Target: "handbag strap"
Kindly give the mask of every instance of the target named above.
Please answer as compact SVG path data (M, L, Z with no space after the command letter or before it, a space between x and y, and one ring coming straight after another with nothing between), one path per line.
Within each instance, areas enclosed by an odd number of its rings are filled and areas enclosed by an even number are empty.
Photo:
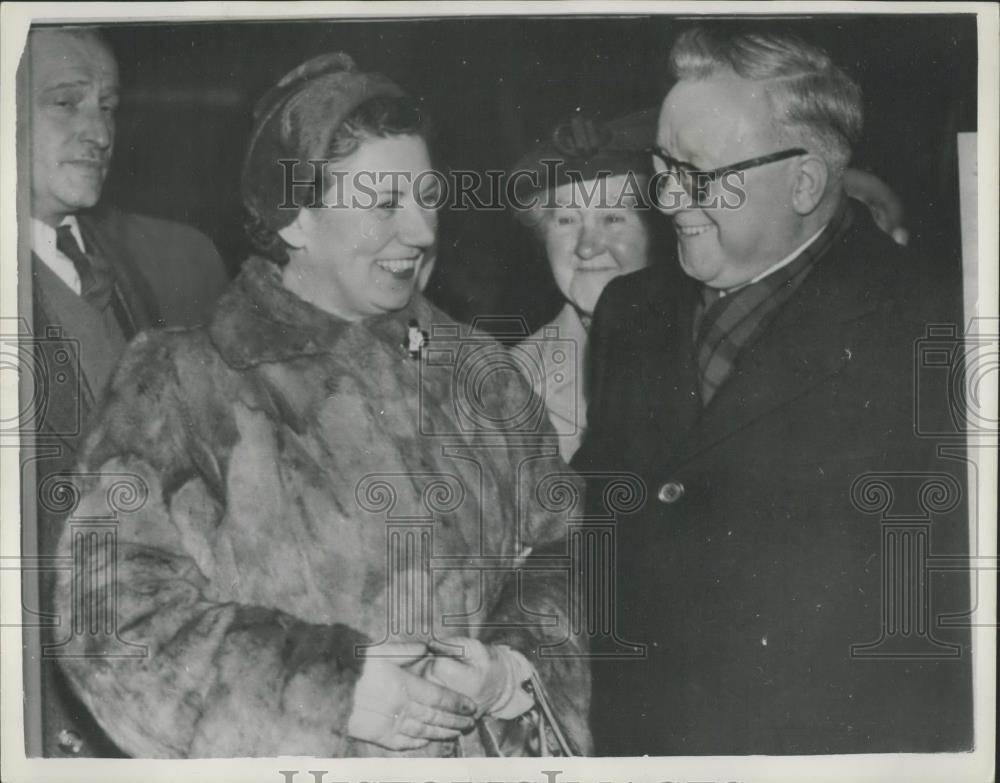
M545 687L533 669L530 678L521 685L533 698L535 704L525 717L537 724L539 749L539 756L544 757L552 755L549 750L549 731L554 739L559 755L566 757L580 755L573 751L557 720ZM485 718L477 721L477 733L486 757L506 757L493 731ZM460 737L456 755L465 756Z
M569 757L579 755L574 753L557 720L546 690L536 671L532 670L531 678L523 685L533 696L536 704L541 713L540 728L540 743L543 755L547 755L547 743L545 739L545 727L550 729L555 740L561 755Z

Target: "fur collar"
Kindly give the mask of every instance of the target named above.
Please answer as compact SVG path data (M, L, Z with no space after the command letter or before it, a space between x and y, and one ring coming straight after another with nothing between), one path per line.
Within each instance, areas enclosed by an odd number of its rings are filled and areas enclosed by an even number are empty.
M251 257L244 265L241 273L220 300L208 329L211 340L227 364L239 370L270 362L276 362L328 353L351 330L366 329L382 340L404 343L409 321L414 318L426 330L431 322L451 322L448 318L433 308L419 294L415 294L405 309L359 322L346 322L301 299L282 285L279 268L263 258Z

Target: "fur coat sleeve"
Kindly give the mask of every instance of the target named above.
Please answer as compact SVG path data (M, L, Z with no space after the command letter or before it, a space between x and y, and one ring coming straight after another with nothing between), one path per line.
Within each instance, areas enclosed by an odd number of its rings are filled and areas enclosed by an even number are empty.
M79 476L82 498L73 519L117 516L111 538L93 534L93 524L69 525L60 548L86 566L75 570L75 584L67 584L69 573L56 593L60 612L76 623L91 621L102 611L110 613L110 632L75 634L59 652L61 663L86 704L116 743L135 757L249 756L296 753L341 756L348 741L343 734L357 672L353 646L369 639L346 625L307 622L275 608L221 600L198 560L207 549L225 508L220 448L232 434L217 430L227 417L214 418L211 404L193 412L182 400L202 393L207 400L219 400L219 392L205 387L225 374L212 371L210 351L175 352L172 335L142 336L124 360L112 392L87 443L84 475Z

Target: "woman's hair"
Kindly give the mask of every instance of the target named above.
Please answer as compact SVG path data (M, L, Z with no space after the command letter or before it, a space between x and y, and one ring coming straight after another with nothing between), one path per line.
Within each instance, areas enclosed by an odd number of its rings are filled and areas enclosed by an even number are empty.
M314 57L288 72L258 102L254 111L254 123L242 169L242 196L249 217L245 228L256 250L282 267L288 260L288 246L277 233L295 219L301 206L295 201L295 186L310 185L315 190L307 203L319 205L333 178L328 164L350 157L366 139L411 135L427 138L430 124L419 103L408 97L401 88L382 74L361 71L346 53L334 52ZM299 164L312 167L312 179L288 181Z
M344 160L356 152L362 143L367 139L409 135L427 138L430 133L430 122L425 112L416 100L407 96L380 96L365 102L352 111L333 132L326 148L318 160L328 163ZM250 210L246 225L246 231L256 251L280 266L284 266L289 261L288 246L271 223L255 210ZM322 189L324 193L329 188L333 180L328 166L323 166ZM299 142L295 160L316 160Z
M794 35L756 32L721 24L716 26L700 26L687 30L679 36L671 52L671 70L677 79L703 79L731 73L745 79L766 83L766 93L772 105L776 128L780 136L791 145L802 146L825 160L833 176L839 176L849 163L852 149L861 136L863 120L861 91L857 84L835 65L825 51L801 40Z

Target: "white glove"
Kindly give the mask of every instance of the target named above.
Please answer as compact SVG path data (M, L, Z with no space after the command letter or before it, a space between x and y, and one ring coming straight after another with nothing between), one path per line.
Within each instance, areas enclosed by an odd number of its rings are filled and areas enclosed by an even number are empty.
M446 687L426 680L406 668L427 658L428 649L423 643L396 643L381 645L371 651L364 662L361 676L355 685L352 711L346 732L352 737L398 751L416 749L427 745L431 740L442 741L452 740L475 725L476 704L468 697Z
M502 719L512 719L526 712L533 704L533 698L521 685L531 677L532 667L522 654L505 645L487 645L472 638L456 637L437 643L431 642L430 647L435 654L425 674L428 680L439 683L472 699L476 704L476 718L485 714ZM456 653L453 647L459 647L461 651Z

